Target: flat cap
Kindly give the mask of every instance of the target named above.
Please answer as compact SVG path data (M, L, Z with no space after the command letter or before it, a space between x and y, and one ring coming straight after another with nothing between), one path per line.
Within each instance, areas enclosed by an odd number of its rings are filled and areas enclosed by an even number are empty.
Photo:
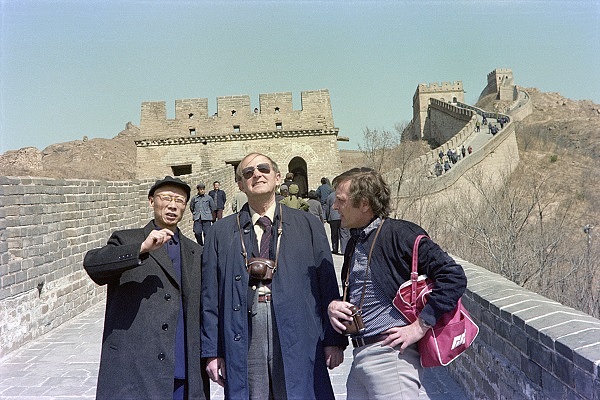
M160 187L166 185L172 185L180 187L185 191L186 195L186 199L189 200L191 192L190 186L178 178L174 178L170 176L165 176L165 178L156 181L149 191L148 195L149 197L153 196L156 190Z
M204 183L202 182L201 182L197 184L196 188L198 189L202 189L206 187Z

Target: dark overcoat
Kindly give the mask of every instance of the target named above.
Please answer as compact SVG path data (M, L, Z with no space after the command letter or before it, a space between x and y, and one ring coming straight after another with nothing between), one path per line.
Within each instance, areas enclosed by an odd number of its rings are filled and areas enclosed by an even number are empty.
M340 298L330 249L323 225L318 219L306 212L278 206L275 215L272 248L276 242L278 225L283 213L281 238L278 265L271 287L273 308L282 352L287 395L290 400L330 399L334 397L325 362L323 346L347 346L347 339L334 331L328 320L327 307L332 300ZM248 290L249 278L242 255L241 236L250 256L257 256L257 244L247 203L240 212L241 237L235 214L216 222L206 239L203 258L202 307L202 357L221 357L225 359L226 369L226 381L225 394L227 399L248 399L248 370L249 326L248 315L250 308Z
M106 246L87 252L83 266L93 281L100 285L107 285L107 296L101 357L97 389L97 399L167 399L173 397L174 372L175 336L181 301L183 300L187 354L187 368L189 387L189 399L204 399L209 397L209 381L200 360L200 307L201 261L202 247L179 232L181 253L182 285L178 285L174 268L165 248L140 255L140 245L155 227L151 221L145 228L117 231L112 234Z

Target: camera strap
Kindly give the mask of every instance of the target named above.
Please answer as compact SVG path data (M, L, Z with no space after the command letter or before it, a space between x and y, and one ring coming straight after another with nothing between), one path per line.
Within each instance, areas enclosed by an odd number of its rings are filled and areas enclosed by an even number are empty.
M280 246L280 242L282 234L282 224L283 216L282 209L283 205L279 204L279 209L280 215L278 227L277 232L277 239L275 253L275 264L273 272L274 273L276 272L278 264L278 257ZM239 231L241 242L242 250L242 254L244 258L244 264L248 266L248 261L247 252L244 241L240 220L240 213L237 213L236 216Z
M370 266L372 253L375 245L376 240L383 225L386 219L382 218L381 222L376 231L372 242L368 256L367 264L365 272L365 278L364 278L362 291L360 303L358 306L359 312L361 311L363 306L366 289L366 283L369 273L369 268ZM345 280L344 285L343 301L347 301L347 295L349 284L349 278L353 263L349 264Z

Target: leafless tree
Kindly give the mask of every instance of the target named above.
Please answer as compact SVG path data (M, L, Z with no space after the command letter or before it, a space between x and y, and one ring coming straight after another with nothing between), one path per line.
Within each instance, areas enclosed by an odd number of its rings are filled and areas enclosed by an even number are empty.
M498 185L490 185L481 174L469 174L467 179L474 190L447 200L443 206L443 212L430 212L445 222L433 225L437 239L453 253L503 276L528 289L585 312L596 317L600 316L600 272L596 267L600 259L600 254L594 246L593 235L585 242L575 221L576 215L569 201L555 201L561 189L548 184L548 175L528 171L527 175L518 173L504 176Z
M363 143L358 145L359 150L363 152L367 160L369 166L380 173L384 170L385 166L390 164L390 157L392 157L392 150L396 148L400 143L401 133L398 129L391 130L383 129L373 129L366 127L363 132Z
M512 173L501 174L497 181L492 184L489 177L481 171L474 169L466 173L459 184L438 193L432 193L427 177L414 166L413 160L423 153L420 142L399 141L403 127L398 126L395 132L367 128L364 133L364 143L360 147L372 167L383 174L391 188L395 206L392 216L414 221L426 228L431 236L450 252L499 274L526 288L596 317L600 317L600 252L595 237L594 227L582 234L581 204L573 208L574 202L597 198L590 195L600 181L600 177L586 173L581 180L581 188L574 196L568 187L563 187L552 180L552 171L519 167ZM534 147L544 146L546 151L552 153L560 148L556 143L544 144L540 132L534 132L527 145ZM584 209L584 215L596 215L593 209ZM598 203L586 201L587 208Z

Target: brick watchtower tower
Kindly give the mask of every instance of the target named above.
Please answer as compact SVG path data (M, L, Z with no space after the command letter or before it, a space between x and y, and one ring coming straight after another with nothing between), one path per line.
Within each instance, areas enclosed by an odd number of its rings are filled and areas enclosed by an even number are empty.
M413 119L412 121L413 131L410 138L414 140L423 138L424 130L428 114L430 99L434 98L444 102L453 103L460 102L464 102L464 93L462 81L456 81L452 83L448 82L425 84L419 84L413 97Z

